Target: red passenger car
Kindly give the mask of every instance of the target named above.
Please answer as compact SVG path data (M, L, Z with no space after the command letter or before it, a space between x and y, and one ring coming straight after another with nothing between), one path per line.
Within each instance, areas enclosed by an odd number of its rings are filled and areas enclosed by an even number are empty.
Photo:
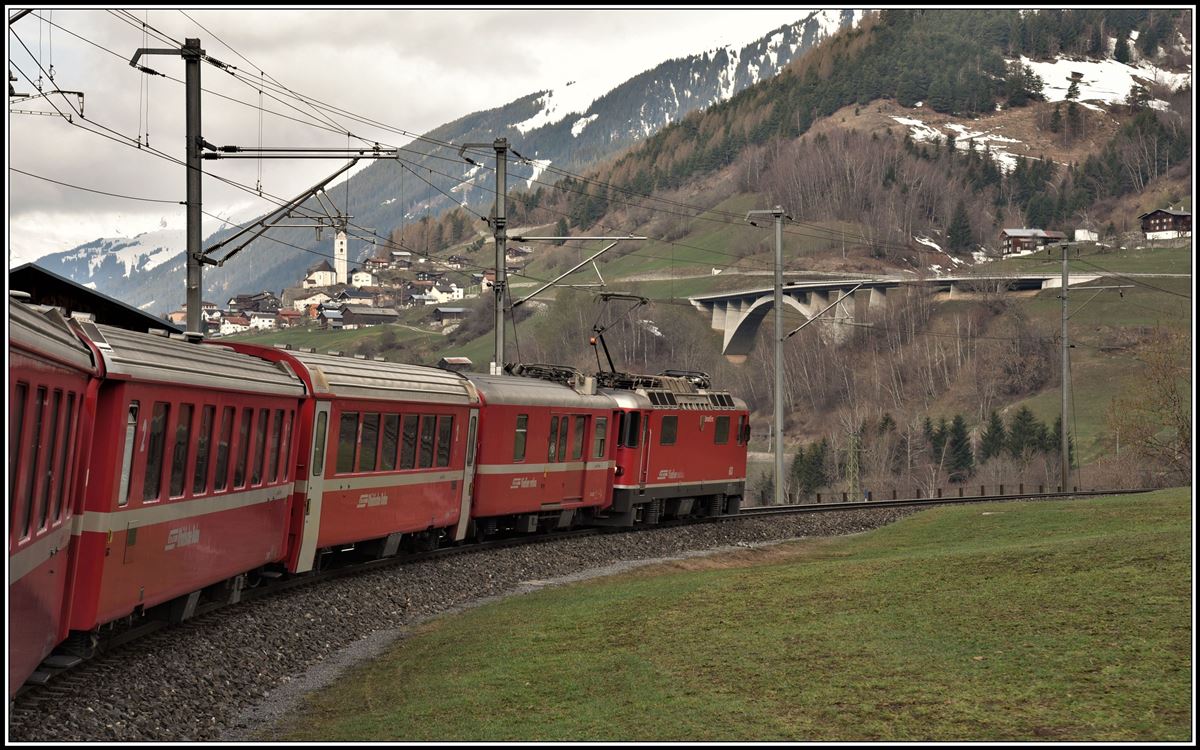
M543 527L565 527L590 518L608 507L611 493L612 473L610 430L613 402L604 396L584 394L562 384L533 378L466 374L479 393L484 407L472 515L477 534L484 537L500 528L531 532Z
M138 333L103 325L87 327L89 338L102 354L106 375L97 398L96 429L81 517L77 521L70 627L83 632L168 602L172 621L190 617L204 588L232 580L233 598L240 589L241 576L284 558L295 449L292 434L305 386L289 369L218 346L193 344L174 337Z
M395 555L403 541L431 548L444 538L463 539L466 531L474 457L473 445L478 417L478 399L471 384L458 374L435 368L236 344L237 350L286 363L307 385L312 396L304 406L299 439L304 447L298 460L288 560L289 572L305 572L317 566L323 554L352 550L380 557Z
M9 694L10 698L55 646L67 637L65 610L70 558L71 525L76 511L72 501L80 475L76 468L87 459L79 453L91 442L78 437L90 429L97 374L93 353L72 331L56 309L40 310L12 299L9 310L9 403L10 423L8 437L9 473Z
M727 393L709 390L707 377L639 376L639 387L626 389L606 388L600 392L616 401L616 470L610 521L627 525L639 519L652 524L661 518L738 512L745 485L749 416L745 403Z

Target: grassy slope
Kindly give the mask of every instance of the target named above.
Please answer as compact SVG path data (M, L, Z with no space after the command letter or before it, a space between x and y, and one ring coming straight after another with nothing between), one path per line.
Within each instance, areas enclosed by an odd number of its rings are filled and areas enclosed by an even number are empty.
M1188 489L1146 495L1050 503L1015 503L931 510L862 536L813 540L717 559L676 564L571 587L550 589L433 622L381 658L309 700L271 738L294 740L990 740L1187 740L1191 727L1190 528Z

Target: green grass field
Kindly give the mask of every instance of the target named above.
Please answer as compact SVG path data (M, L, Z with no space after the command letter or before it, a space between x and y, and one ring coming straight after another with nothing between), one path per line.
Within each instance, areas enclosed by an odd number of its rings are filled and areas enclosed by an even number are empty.
M377 660L314 696L262 738L293 741L614 740L1188 741L1191 730L1191 492L1186 489L1077 501L993 504L933 509L863 535L818 539L664 566L568 587L546 589L431 622Z
M257 333L242 334L226 337L223 340L260 344L270 346L277 344L289 344L295 347L313 347L319 352L349 350L363 341L380 339L386 330L391 330L397 342L407 341L428 336L438 336L439 332L433 329L424 334L402 325L390 326L375 326L350 330L323 330L317 327L307 328L293 328Z

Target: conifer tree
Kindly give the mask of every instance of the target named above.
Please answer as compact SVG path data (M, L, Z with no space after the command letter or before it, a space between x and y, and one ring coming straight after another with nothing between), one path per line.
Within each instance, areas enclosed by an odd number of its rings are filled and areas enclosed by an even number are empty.
M1021 458L1028 452L1035 452L1041 449L1041 432L1044 428L1027 406L1022 406L1014 416L1008 430L1008 450L1013 458Z
M1005 446L1007 437L1004 425L998 413L994 410L990 413L988 424L982 436L980 450L980 463L984 463L993 457L999 455Z
M1128 63L1130 59L1130 51L1128 41L1128 32L1122 31L1119 35L1114 52L1114 56L1117 61L1123 63Z
M965 481L974 473L974 456L965 421L961 414L956 414L951 425L949 435L949 459L950 481L960 483Z
M961 252L966 250L971 246L972 228L966 210L964 201L960 199L958 203L953 217L948 229L947 236L949 247L952 252Z

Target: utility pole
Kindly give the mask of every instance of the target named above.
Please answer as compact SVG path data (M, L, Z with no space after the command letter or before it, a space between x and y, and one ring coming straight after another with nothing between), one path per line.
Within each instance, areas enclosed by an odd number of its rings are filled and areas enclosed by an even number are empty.
M1061 247L1062 252L1061 327L1062 344L1061 361L1062 394L1061 413L1061 420L1062 426L1060 438L1061 460L1061 482L1062 492L1068 492L1068 485L1070 469L1070 461L1068 431L1068 417L1069 380L1068 369L1069 365L1068 342L1067 307L1069 278L1068 261L1068 246L1064 243Z
M782 226L784 211L779 205L769 210L752 210L747 213L746 220L753 225L757 226L751 219L751 215L770 215L774 217L776 234L775 251L775 270L774 303L775 313L774 342L775 376L773 399L774 403L774 419L773 436L775 459L775 505L782 505L784 498L783 413L783 366L782 345L783 337L782 280Z
M460 146L459 155L469 163L476 164L473 160L465 156L465 149L490 146L495 150L497 179L495 213L493 226L495 242L496 262L494 289L495 300L494 305L495 341L494 360L489 367L491 374L502 375L505 362L504 357L505 332L504 325L504 296L506 288L506 210L505 206L506 190L506 165L509 146L506 138L497 138L491 143L467 143Z
M201 318L202 277L201 214L202 169L201 164L202 139L201 134L201 80L200 63L205 54L198 38L186 38L183 47L179 49L138 48L129 64L143 72L158 74L152 70L138 65L139 58L144 54L180 55L185 63L186 161L187 176L186 193L187 248L186 267L186 331L204 333Z

